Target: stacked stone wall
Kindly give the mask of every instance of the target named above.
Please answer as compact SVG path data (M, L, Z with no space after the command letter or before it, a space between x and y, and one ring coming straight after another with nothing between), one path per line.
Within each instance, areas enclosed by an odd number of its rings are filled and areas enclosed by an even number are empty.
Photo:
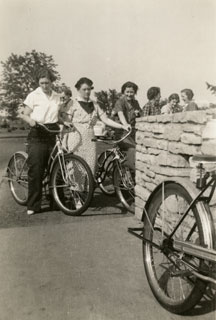
M185 112L167 115L161 115L138 118L136 125L137 132L136 137L136 184L135 191L136 195L135 202L135 213L138 218L141 218L144 206L150 194L158 184L170 177L182 177L193 179L193 171L190 165L190 157L196 154L207 154L216 155L216 139L210 139L206 133L205 127L210 120L216 118L216 110L211 109L202 111Z

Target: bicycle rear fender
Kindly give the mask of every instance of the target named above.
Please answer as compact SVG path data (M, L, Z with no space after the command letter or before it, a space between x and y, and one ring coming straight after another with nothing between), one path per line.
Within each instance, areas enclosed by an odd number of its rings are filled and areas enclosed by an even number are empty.
M176 183L180 185L186 190L188 191L192 198L193 199L197 197L200 191L195 186L188 178L184 178L175 177L168 179L165 180L156 187L150 195L144 207L144 208L141 221L144 221L146 214L145 212L148 212L149 206L156 192L161 189L161 193L163 184L167 185L171 183ZM206 231L205 233L207 236L205 240L205 244L210 248L214 248L213 240L214 236L214 227L213 218L210 210L209 209L208 205L201 201L196 202L196 207L200 215L201 222Z

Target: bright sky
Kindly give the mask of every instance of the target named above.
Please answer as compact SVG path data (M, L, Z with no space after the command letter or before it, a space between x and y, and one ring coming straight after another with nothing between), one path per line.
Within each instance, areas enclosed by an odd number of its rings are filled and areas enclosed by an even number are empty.
M75 96L76 92L74 86L75 82L82 76L90 77L94 82L95 90L114 88L119 89L124 82L130 80L136 82L140 88L138 97L141 103L146 100L146 91L151 86L160 86L162 90L162 96L165 97L184 88L192 88L195 93L195 98L213 101L216 99L206 90L205 80L216 85L216 0L60 0L0 0L0 37L1 41L0 60L4 62L11 53L23 54L33 49L53 55L63 81L71 87Z

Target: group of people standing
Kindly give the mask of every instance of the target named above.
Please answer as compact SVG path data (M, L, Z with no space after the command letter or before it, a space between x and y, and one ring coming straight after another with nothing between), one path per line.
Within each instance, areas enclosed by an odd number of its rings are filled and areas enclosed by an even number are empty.
M147 97L149 101L147 102L143 108L143 116L162 114L167 114L179 112L190 111L198 110L198 106L197 105L193 100L194 94L192 90L190 89L185 89L181 90L181 98L183 102L183 105L180 105L180 98L178 94L174 93L169 96L167 104L162 107L160 106L161 92L160 88L158 87L151 87L147 92Z
M93 81L85 77L78 80L75 86L77 90L77 94L76 98L72 98L72 93L70 89L64 88L61 94L57 94L52 88L52 84L56 79L50 70L42 69L38 71L38 88L30 93L24 101L25 107L23 118L31 127L28 137L29 148L28 149L28 180L29 186L27 208L27 214L31 215L41 210L42 184L45 169L48 161L49 155L55 143L55 136L50 137L46 132L40 130L36 123L41 123L55 129L58 124L63 124L63 142L67 148L85 159L94 174L96 162L96 146L92 139L94 135L94 127L98 119L101 120L104 124L113 128L127 130L132 129L131 135L123 146L127 153L127 162L130 167L134 167L135 163L135 125L136 117L143 116L192 110L196 110L197 106L192 100L193 96L193 92L189 89L182 90L181 97L185 104L184 108L179 106L179 96L173 93L169 98L168 104L161 109L160 104L161 93L159 87L153 87L148 90L147 95L149 101L142 109L135 97L139 87L134 82L127 82L123 84L121 91L122 95L117 101L114 107L112 116L117 115L119 121L115 121L109 118L106 113L96 102L91 99L91 92L93 89ZM68 127L72 125L73 130L69 132Z

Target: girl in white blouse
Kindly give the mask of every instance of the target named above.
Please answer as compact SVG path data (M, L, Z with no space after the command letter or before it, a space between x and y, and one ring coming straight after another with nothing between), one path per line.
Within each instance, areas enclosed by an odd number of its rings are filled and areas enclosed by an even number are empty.
M73 103L68 113L70 113L68 120L72 122L75 131L66 134L64 141L70 151L72 151L85 159L94 174L95 170L96 162L96 143L91 141L94 136L93 128L97 121L99 119L107 125L111 127L121 129L128 130L129 125L123 125L115 122L107 117L106 112L101 109L97 103L90 99L91 92L93 88L93 83L90 79L83 77L77 82L75 86L78 92L78 95L76 99L73 99Z

